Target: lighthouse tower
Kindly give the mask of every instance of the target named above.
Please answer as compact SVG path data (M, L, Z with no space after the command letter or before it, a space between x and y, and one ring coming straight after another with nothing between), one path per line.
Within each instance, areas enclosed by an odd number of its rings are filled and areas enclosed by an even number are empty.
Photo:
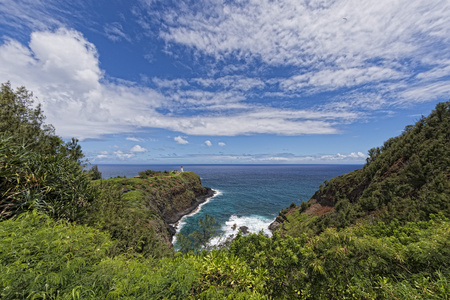
M184 172L183 167L181 164L181 172Z

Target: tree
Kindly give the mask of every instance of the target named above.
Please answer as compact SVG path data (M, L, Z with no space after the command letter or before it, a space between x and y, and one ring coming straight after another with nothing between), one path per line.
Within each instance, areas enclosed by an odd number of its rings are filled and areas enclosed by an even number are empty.
M1 85L0 96L0 132L13 137L17 144L25 143L30 148L38 149L44 153L51 153L58 149L62 144L62 140L55 136L53 126L44 124L45 117L43 114L40 104L34 106L33 94L23 87L19 87L15 92L11 87L10 82Z
M40 105L34 106L33 95L23 87L13 90L9 82L1 85L0 97L0 219L9 218L27 210L37 209L53 217L74 220L78 220L85 208L93 199L96 192L89 185L90 180L83 170L81 163L83 155L77 139L73 139L69 142L65 143L55 134L53 126L44 124L45 117Z
M90 180L95 180L102 179L102 173L98 170L98 166L97 165L93 165L91 169L88 171L89 177L92 179Z
M206 216L198 222L200 229L186 236L181 233L177 234L177 242L180 248L180 252L185 253L192 251L197 252L203 249L207 249L210 247L209 243L212 238L217 235L218 231L218 227L216 223L215 218L208 215L204 215Z

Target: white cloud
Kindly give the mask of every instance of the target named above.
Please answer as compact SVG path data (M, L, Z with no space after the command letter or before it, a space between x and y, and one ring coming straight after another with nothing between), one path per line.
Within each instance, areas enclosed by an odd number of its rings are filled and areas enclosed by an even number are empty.
M206 146L211 147L212 146L212 142L210 140L206 140L204 143Z
M129 150L118 150L110 152L106 151L101 151L96 155L95 156L96 159L102 159L115 157L121 160L127 160L132 158L136 156L137 153L144 153L149 151L149 150L139 145L135 145ZM114 148L119 149L117 148L121 148L117 146L114 146Z
M353 152L349 154L342 154L338 153L334 155L324 155L320 156L320 160L330 161L339 160L362 160L366 158L368 156L361 152Z
M139 153L148 152L148 149L145 148L139 145L136 145L134 146L130 149L131 154L132 153Z
M64 137L93 138L112 133L129 133L138 127L162 128L192 135L234 135L259 133L285 135L318 134L337 134L342 123L349 123L366 118L369 110L377 110L406 103L429 101L449 97L450 55L450 2L445 0L399 0L361 1L353 0L331 1L250 0L244 1L199 1L193 6L182 1L177 5L151 11L151 1L141 1L139 7L148 7L150 15L145 15L135 7L132 12L144 30L140 38L157 36L165 41L166 55L185 57L187 46L195 58L187 63L188 68L201 66L208 75L204 77L184 78L161 79L143 76L143 80L155 88L143 87L131 82L110 79L101 68L97 49L80 32L65 28L70 26L68 5L55 0L20 1L6 0L0 2L0 24L6 28L20 28L20 40L28 40L27 33L34 30L27 45L6 37L0 47L0 82L10 80L14 86L23 85L33 92L42 104L48 122L55 126L58 134ZM104 32L112 41L129 40L127 25L115 22L97 25L95 29ZM304 95L342 89L342 93L333 99L316 97L318 104L311 104L309 98L302 103ZM69 7L84 7L84 3L77 1ZM87 11L81 10L72 12L81 14Z
M10 80L13 85L23 85L35 94L42 104L48 122L54 125L58 134L67 137L75 136L81 138L97 137L103 134L126 132L138 125L132 118L137 114L143 114L154 115L154 109L164 97L151 89L129 86L122 83L117 84L104 80L103 72L99 67L98 55L94 45L88 42L79 32L65 29L60 29L55 32L46 31L32 33L29 48L13 40L9 40L0 46L0 81L4 82Z
M185 139L187 137L185 137L178 136L174 138L174 141L178 143L179 144L186 144L190 143Z
M133 153L127 153L123 152L120 150L116 151L113 152L113 153L118 159L123 160L129 159L135 156L135 154Z
M127 137L126 140L131 141L139 142L143 140L142 139L134 137Z
M98 155L97 154L96 158L101 159L109 157L109 153L106 151L100 151Z
M223 147L227 145L223 142L219 142L218 145L218 146Z
M154 78L152 80L155 85L160 88L169 88L173 89L182 87L187 86L190 84L184 79L176 79L170 80L166 79Z
M19 1L13 0L2 0L0 3L0 24L6 28L10 26L15 29L18 29L23 32L27 32L27 28L31 28L39 30L44 30L50 27L58 27L63 26L63 22L55 18L55 15L48 11L53 7L52 0ZM76 14L76 11L72 11L71 14Z
M422 102L429 101L429 99L448 99L450 96L450 80L445 80L445 81L425 83L418 85L414 85L409 88L407 88L401 93L402 99L400 102L411 102L412 100L415 102Z

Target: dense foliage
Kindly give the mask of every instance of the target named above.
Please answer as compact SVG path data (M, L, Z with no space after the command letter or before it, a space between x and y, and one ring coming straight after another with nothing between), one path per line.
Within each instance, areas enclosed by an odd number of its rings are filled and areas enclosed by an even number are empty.
M259 234L238 237L231 244L231 248L183 255L157 260L130 253L110 258L106 255L114 244L105 233L88 227L59 221L55 222L48 217L35 212L25 214L16 219L0 222L0 294L2 299L48 298L63 299L69 298L90 299L120 298L157 299L283 299L448 299L450 291L450 222L442 216L436 216L426 222L409 223L402 227L396 222L354 227L339 231L330 228L316 237L282 238L276 233L271 239Z
M239 237L233 242L230 250L233 254L244 258L252 268L259 267L267 270L270 275L267 282L268 292L273 298L354 299L447 299L450 291L450 227L449 221L441 216L426 222L410 223L400 227L397 220L387 224L381 222L375 225L358 226L339 231L330 227L320 235L311 237L303 236L296 238L288 236L282 238L276 233L269 240L261 234L244 237Z
M171 247L170 241L164 221L155 209L149 206L142 193L142 190L135 188L135 184L145 187L146 183L139 179L129 179L113 178L115 179L101 180L96 181L94 185L101 192L88 210L88 214L83 220L85 223L109 232L111 237L117 241L110 250L111 254L116 255L130 250L148 256L161 257L173 254Z
M16 220L4 221L0 223L0 284L0 298L5 299L94 299L117 298L148 299L181 299L198 298L219 299L225 297L232 299L267 299L262 293L264 291L263 270L251 269L242 259L221 251L215 251L198 255L191 254L158 260L142 257L132 253L112 258L105 256L113 243L104 233L88 227L62 222L56 222L35 212L22 215Z

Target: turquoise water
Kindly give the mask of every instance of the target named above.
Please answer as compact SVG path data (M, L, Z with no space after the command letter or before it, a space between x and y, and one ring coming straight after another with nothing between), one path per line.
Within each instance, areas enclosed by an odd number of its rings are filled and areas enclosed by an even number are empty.
M184 165L184 170L197 173L202 181L202 185L213 189L218 193L194 213L189 216L185 216L177 226L177 230L184 234L188 234L197 229L198 220L207 214L214 217L219 225L224 236L236 233L232 228L236 223L236 228L247 226L251 232L258 232L263 229L269 235L267 227L274 219L280 210L288 206L293 202L298 206L303 201L307 201L324 181L362 167L362 165ZM148 169L164 171L180 169L180 165L99 165L98 167L104 178L120 176L134 177L140 171Z

